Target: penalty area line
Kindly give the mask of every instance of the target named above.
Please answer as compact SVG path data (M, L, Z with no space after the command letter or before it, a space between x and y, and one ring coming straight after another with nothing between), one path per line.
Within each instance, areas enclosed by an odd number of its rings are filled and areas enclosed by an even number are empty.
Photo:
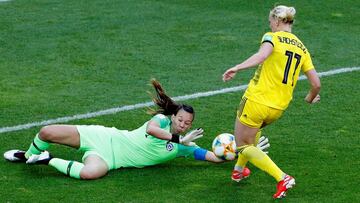
M0 134L8 132L18 131L35 127L48 125L58 123L65 123L70 121L91 118L106 115L115 114L119 112L128 111L142 108L152 106L155 104L152 102L146 102L142 103L138 103L138 104L122 106L103 110L99 111L82 114L79 114L71 116L61 117L53 119L30 123L18 125L7 127L0 127ZM246 89L248 85L242 85L238 86L232 87L222 89L204 92L200 92L192 94L174 97L172 98L176 101L182 101L186 100L212 96L215 95L241 91ZM319 77L324 77L348 72L359 71L360 67L349 67L345 68L334 69L329 71L323 72L318 73ZM303 75L299 76L299 80L304 80L307 78Z

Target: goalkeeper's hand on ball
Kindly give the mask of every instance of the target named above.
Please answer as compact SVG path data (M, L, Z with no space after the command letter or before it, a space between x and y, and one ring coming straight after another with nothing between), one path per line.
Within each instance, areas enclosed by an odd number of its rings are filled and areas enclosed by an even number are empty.
M259 139L258 143L256 147L263 151L263 152L267 154L268 153L268 149L270 146L270 144L268 138L264 136L261 136Z
M202 137L203 135L204 130L202 128L198 128L198 129L193 130L189 132L184 136L180 136L179 141L179 143L184 145L191 146L196 146L196 143L194 142L193 141Z

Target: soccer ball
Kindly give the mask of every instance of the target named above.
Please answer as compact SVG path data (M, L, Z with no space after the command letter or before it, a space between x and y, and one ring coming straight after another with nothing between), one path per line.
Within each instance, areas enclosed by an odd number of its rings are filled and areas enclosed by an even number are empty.
M224 160L234 160L236 157L236 146L235 139L234 135L233 135L229 133L224 133L220 134L216 137L215 138L212 143L212 149L215 155L220 158Z

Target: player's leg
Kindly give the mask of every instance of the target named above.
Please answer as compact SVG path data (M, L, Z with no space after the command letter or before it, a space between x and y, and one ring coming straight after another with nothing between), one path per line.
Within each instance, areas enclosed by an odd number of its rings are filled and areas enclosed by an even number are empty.
M279 181L278 179L277 189L276 193L272 196L275 198L280 198L285 197L287 190L295 185L295 179L289 175L288 175L284 173L283 176L283 178ZM282 110L275 109L269 108L269 112L268 115L264 121L265 124L268 125L280 118L283 112Z
M257 167L261 169L266 172L272 176L278 181L282 180L285 175L276 164L272 161L268 155L256 147L254 145L256 134L259 129L257 128L251 128L243 124L239 121L237 121L237 125L235 133L239 154L243 155L247 160Z
M86 157L83 163L71 160L66 160L49 156L48 152L44 152L39 155L35 155L31 156L29 160L36 156L36 161L31 162L35 164L40 164L49 165L53 167L62 173L70 177L78 179L95 179L103 176L108 172L108 167L105 161L96 154L91 154Z
M34 154L39 156L43 152L48 149L50 143L56 143L65 145L76 148L79 148L80 142L79 134L77 130L76 126L70 125L51 125L43 127L35 137L33 141L30 145L27 151L17 150L10 150L4 153L4 157L6 160L20 162L26 162L29 157Z
M239 153L238 154L238 158L233 170L232 173L231 179L237 182L241 181L242 179L246 178L250 175L250 171L246 166L248 159L243 155ZM234 123L235 129L235 133L238 129L238 122L237 124L238 119L245 115L245 117L247 117L248 111L245 107L245 106L247 102L247 98L245 97L244 96L240 102L239 107L237 113L237 117L235 120L235 125ZM258 141L261 134L261 131L258 132L256 137L259 137L255 140Z
M281 198L285 196L287 190L295 185L295 180L290 176L286 174L271 160L269 156L258 148L254 146L251 142L254 139L258 129L251 128L239 122L238 125L238 131L234 135L239 138L238 145L238 149L240 154L244 156L248 161L260 169L266 172L270 175L274 177L278 183L277 186L277 192L272 196L275 198Z
M80 144L80 137L78 132L76 126L72 125L50 125L42 128L38 134L35 137L29 148L25 153L25 157L28 158L33 154L39 154L44 151L48 149L50 143L54 143L66 145L75 148L79 148Z
M52 158L49 163L49 165L55 168L60 172L70 177L72 177L78 179L87 179L87 180L100 178L101 177L107 174L108 170L109 170L107 165L105 161L101 158L95 154L91 154L85 158L84 163L56 158Z
M277 191L273 197L278 198L285 196L285 192L295 184L295 180L290 176L286 174L271 160L269 156L254 145L256 138L256 134L260 127L264 126L264 123L269 124L277 119L281 116L282 112L281 110L274 110L270 108L260 104L251 102L247 109L243 110L248 112L247 116L243 116L239 117L236 121L235 130L235 136L238 148L239 154L243 155L247 160L257 167L268 173L270 175L274 177L278 183L277 187Z
M240 171L244 169L246 162L249 161L256 166L261 169L267 172L274 177L278 181L283 178L283 173L271 160L267 155L255 146L256 136L259 130L266 122L264 122L268 116L269 112L270 112L267 106L253 102L248 100L244 97L240 103L240 104L235 121L235 132L234 132L236 144L238 149L239 157L235 167L237 169Z
M84 160L85 165L80 174L82 179L94 179L99 178L105 175L106 175L109 170L109 168L107 164L103 159L98 156L94 155L90 155Z
M232 172L232 176L231 177L234 181L238 182L245 178L249 177L251 172L250 169L247 168L246 165L248 163L248 159L243 155L239 153L237 161ZM257 145L261 136L261 130L260 130L256 133L255 144L256 145Z
M82 179L95 179L104 176L111 167L113 159L113 153L112 149L111 136L113 132L112 128L108 128L101 126L76 126L76 130L78 131L80 142L79 140L81 146L76 146L80 151L84 151L85 153L83 157L83 164L75 161L69 161L57 159L52 159L49 164L50 165L56 168L63 173L67 174L71 177ZM67 142L67 145L72 146L71 144L79 144L75 143Z
M81 140L75 143L74 141L67 136L63 139L50 131L54 130L56 133L59 128L55 129L55 127L65 127L63 126L54 126L54 128L50 128L48 132L44 134L45 140L51 140L51 142L55 142L77 148L82 151L86 151L83 157L83 163L75 161L49 157L44 156L45 152L43 152L39 155L32 155L29 159L27 163L34 157L38 157L38 159L32 163L39 164L37 163L47 164L55 168L62 173L74 178L81 179L95 179L103 176L106 174L113 159L112 155L113 155L111 144L111 136L109 136L109 129L101 126L78 126L74 129L68 126L66 134L72 134L73 130L76 130L78 136L75 136ZM80 146L81 141L81 147Z
M238 157L238 159L234 169L241 169L245 167L248 161L243 155L239 154ZM261 137L261 130L260 130L256 133L255 140L255 144L253 145L257 145L258 142L260 137ZM237 123L234 125L237 126Z

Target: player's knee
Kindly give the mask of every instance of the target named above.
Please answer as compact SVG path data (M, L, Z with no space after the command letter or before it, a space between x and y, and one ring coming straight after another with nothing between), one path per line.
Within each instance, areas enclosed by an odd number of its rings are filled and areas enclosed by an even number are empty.
M83 171L82 169L80 175L81 179L88 180L96 179L101 177L105 175L107 173L104 173L100 171L92 169L84 168L83 167Z
M95 176L95 174L91 172L86 171L82 171L80 174L81 179L88 180L90 180L98 178L99 177Z
M44 128L43 126L39 132L39 138L44 141L51 141L52 139L55 135L54 136L54 132L51 128L53 127L49 126L45 126Z

